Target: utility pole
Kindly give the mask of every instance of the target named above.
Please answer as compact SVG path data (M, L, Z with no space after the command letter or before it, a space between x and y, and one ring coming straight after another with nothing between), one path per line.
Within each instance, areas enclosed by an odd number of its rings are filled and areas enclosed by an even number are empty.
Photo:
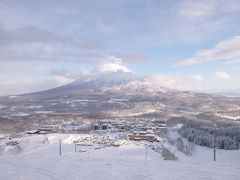
M238 160L240 160L240 143L238 141Z
M147 160L147 145L145 145L145 160Z
M215 135L214 137L214 163L216 160L216 154L215 141Z
M214 155L214 159L213 157L215 163L216 159L216 126L218 125L214 124L213 135L213 145Z
M61 157L61 138L59 141L59 154Z
M215 143L216 145L215 141L216 141L215 131L213 132L214 133L213 138L213 143L214 157L214 163L216 160L216 150ZM214 129L215 130L215 127Z

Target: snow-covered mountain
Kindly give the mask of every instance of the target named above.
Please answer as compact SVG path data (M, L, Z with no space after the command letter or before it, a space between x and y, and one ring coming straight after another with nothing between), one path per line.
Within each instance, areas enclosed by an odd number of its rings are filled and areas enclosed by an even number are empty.
M229 98L221 96L183 91L173 90L162 85L168 80L160 78L140 77L130 70L120 64L109 63L104 65L87 75L69 84L45 91L13 96L4 97L0 98L0 105L5 108L0 109L0 117L11 119L13 115L17 116L20 120L29 118L29 121L32 121L32 116L39 116L39 114L46 113L60 114L64 113L71 114L68 116L78 115L82 117L93 119L101 117L103 118L118 117L132 117L141 116L151 118L170 119L176 116L185 117L201 121L205 121L208 123L213 120L224 120L227 118L217 116L215 112L224 112L223 114L228 116L235 117L239 116L240 98ZM18 116L23 114L28 114L27 117ZM206 118L205 112L209 112Z
M130 94L135 95L139 94L161 92L163 93L171 90L162 86L157 82L151 81L147 78L137 76L136 74L124 66L112 63L108 63L101 66L94 72L89 75L84 76L73 82L69 84L52 89L34 93L26 94L26 96L50 97L58 97L80 95L88 95L96 93L106 94L111 93L116 93L129 95Z
M103 72L94 77L87 80L86 81L78 80L70 84L73 88L74 87L76 86L82 89L96 89L98 90L105 87L109 87L118 86L122 85L127 84L133 81L138 81L142 80L140 79L132 73L130 72Z

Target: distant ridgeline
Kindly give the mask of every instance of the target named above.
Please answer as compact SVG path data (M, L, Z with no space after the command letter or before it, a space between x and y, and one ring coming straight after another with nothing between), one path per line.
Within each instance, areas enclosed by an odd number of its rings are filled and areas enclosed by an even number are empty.
M207 127L196 125L188 124L184 124L180 130L180 132L181 136L185 138L189 141L201 146L214 147L214 146L219 149L223 149L230 150L239 149L240 145L240 127ZM215 137L215 144L214 141L214 135Z

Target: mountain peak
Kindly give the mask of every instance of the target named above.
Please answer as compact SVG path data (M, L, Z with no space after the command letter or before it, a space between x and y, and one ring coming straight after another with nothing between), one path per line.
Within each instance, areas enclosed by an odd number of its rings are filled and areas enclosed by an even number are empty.
M108 58L107 62L99 66L98 71L101 72L118 72L129 73L133 73L133 71L132 71L128 68L123 65L122 64L122 59L118 58L114 56L112 56Z
M131 70L124 66L120 64L114 63L106 63L102 65L101 65L99 69L100 72L120 72L129 73L133 73Z

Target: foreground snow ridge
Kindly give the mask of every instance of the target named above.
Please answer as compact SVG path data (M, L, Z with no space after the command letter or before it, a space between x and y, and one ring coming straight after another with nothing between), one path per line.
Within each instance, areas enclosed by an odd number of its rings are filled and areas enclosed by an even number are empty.
M107 146L91 143L97 141L101 138L96 138L90 135L78 135L56 134L51 134L46 136L42 135L27 136L16 139L14 139L23 144L22 152L15 154L4 154L0 155L0 180L14 180L18 179L25 180L50 180L54 179L61 180L77 180L81 179L86 180L150 180L160 180L181 179L188 180L198 179L235 180L239 179L240 173L240 161L237 159L238 151L232 151L218 150L218 158L216 162L212 162L212 150L208 148L198 147L196 154L190 157L176 151L175 153L179 159L178 161L165 161L161 155L150 148L146 148L143 142L135 142L129 141L122 146L118 147L112 146ZM58 155L59 145L59 139L62 139L62 156ZM79 140L81 141L75 153L75 145L73 142ZM87 145L84 140L91 141ZM114 140L114 135L108 138Z

